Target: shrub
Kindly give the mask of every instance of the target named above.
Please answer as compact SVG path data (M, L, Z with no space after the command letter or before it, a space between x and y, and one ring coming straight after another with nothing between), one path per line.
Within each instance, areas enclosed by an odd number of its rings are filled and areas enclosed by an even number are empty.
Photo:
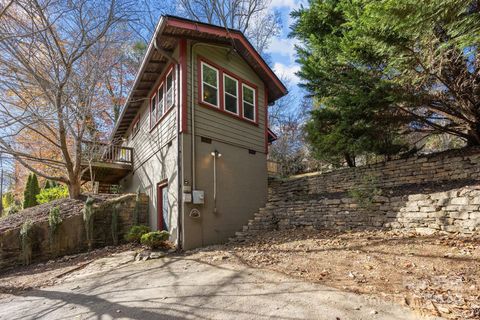
M58 206L56 206L52 208L51 207L48 218L49 230L49 239L51 247L53 246L56 233L58 229L58 228L62 222L62 218L60 216L60 210Z
M371 209L373 205L375 197L382 195L382 190L378 186L376 178L372 176L364 176L361 182L356 186L351 188L348 192L351 197L356 200L360 207L366 209Z
M145 234L141 236L141 241L140 241L142 245L145 245L153 249L165 246L165 242L169 237L169 233L166 231L157 231L153 232L150 232Z
M38 180L35 174L30 174L28 177L25 188L24 192L23 207L24 209L32 207L37 205L38 203L37 202L36 195L38 195L40 191L39 185L38 184Z
M25 265L29 265L31 261L32 253L32 241L33 237L32 234L33 222L30 220L26 220L22 225L21 229L20 230L20 236L22 251L24 262Z
M57 186L55 187L51 187L44 189L42 189L40 193L36 196L37 201L39 204L48 203L55 200L60 199L66 198L69 196L68 189L66 186Z
M94 199L90 197L88 197L85 203L85 205L83 211L83 217L85 228L87 241L89 250L91 250L93 246L93 218L94 212L93 207Z
M2 198L2 203L3 209L6 209L14 205L15 205L15 201L14 196L12 192L8 192L4 194Z
M126 235L125 237L126 241L140 243L141 239L141 237L145 234L149 233L151 231L149 227L144 225L135 225L137 226L132 226L129 231Z
M22 206L18 204L15 204L9 207L4 210L4 216L7 216L15 214L21 211L22 210Z

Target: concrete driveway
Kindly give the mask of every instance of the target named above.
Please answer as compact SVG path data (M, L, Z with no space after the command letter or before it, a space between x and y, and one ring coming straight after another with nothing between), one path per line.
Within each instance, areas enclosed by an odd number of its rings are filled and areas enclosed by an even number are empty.
M402 307L377 300L294 279L272 272L229 265L216 266L190 259L187 255L140 262L129 262L95 272L86 270L72 275L61 284L43 289L28 291L18 296L8 296L0 301L0 319L177 319L327 319L331 320L362 319L419 319L419 316Z

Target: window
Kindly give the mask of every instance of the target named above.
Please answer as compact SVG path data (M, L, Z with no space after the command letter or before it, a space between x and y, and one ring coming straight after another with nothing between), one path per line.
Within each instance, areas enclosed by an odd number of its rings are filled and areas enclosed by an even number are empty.
M253 121L257 120L255 118L256 114L255 97L255 90L251 87L245 84L242 84L243 116L243 117L249 120Z
M175 95L174 70L173 65L169 66L163 76L161 77L159 86L154 93L154 95L151 99L150 104L151 105L150 110L151 111L150 118L151 119L150 124L151 129L160 121L175 104Z
M171 107L173 106L174 98L173 79L173 72L171 72L167 75L166 86L166 99L165 112Z
M134 120L132 128L132 136L134 136L139 132L140 126L139 122L140 118L138 117Z
M156 121L156 105L157 99L156 101L157 94L155 94L151 99L150 105L151 105L151 122L153 125Z
M238 81L235 79L231 77L226 74L225 73L223 77L224 83L224 95L225 111L230 112L238 115Z
M227 115L253 124L258 125L258 89L256 85L249 82L236 75L224 68L213 63L202 57L198 57L198 69L199 74L197 79L198 93L197 99L199 104L208 108L214 109Z
M201 101L210 105L214 106L218 108L219 106L218 74L218 70L202 62L201 65L201 77L202 81L201 94Z
M162 83L158 89L158 95L157 93L158 99L156 119L157 121L163 116L164 112L164 84Z

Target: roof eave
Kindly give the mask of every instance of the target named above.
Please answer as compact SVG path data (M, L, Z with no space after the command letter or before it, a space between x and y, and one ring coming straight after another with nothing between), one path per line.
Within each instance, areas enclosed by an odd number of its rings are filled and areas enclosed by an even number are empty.
M137 73L132 87L122 108L122 112L117 120L114 128L110 137L110 141L114 139L120 125L125 114L127 110L127 106L130 101L135 88L138 84L148 62L148 58L155 46L155 42L157 37L161 32L165 26L166 17L162 16L159 21L155 29L155 31L150 42L139 69Z

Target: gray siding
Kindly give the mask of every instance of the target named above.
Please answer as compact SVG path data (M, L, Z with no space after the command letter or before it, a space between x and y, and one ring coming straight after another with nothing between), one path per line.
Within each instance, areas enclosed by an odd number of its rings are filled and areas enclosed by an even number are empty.
M175 67L172 72L175 72L174 93L175 91L175 102L174 106L164 118L152 130L150 127L150 113L149 98L145 100L139 112L140 116L140 126L139 131L136 135L132 137L132 125L127 132L128 139L125 144L129 147L134 148L134 170L121 183L125 192L135 192L139 186L142 191L149 195L149 223L152 228L156 229L158 223L157 200L157 184L166 180L168 183L168 200L169 214L168 221L171 238L174 242L178 242L178 231L177 227L178 215L178 162L177 133L178 81ZM156 88L165 73L158 74L158 79L147 96L148 98ZM173 54L178 57L178 48Z
M149 98L145 100L139 112L140 114L140 130L136 135L132 137L132 127L130 127L127 133L128 141L126 146L134 148L134 171L140 167L169 142L176 137L177 105L178 107L178 79L175 79L175 105L166 117L152 130L150 128L150 103ZM148 96L149 97L157 86L164 73L162 73L159 77ZM174 51L174 55L178 56L178 49ZM176 72L176 68L174 68L172 72Z
M265 100L264 85L262 81L243 59L231 51L227 58L228 49L209 46L205 44L199 44L194 49L193 67L194 73L195 128L195 134L241 147L255 150L259 152L265 152ZM251 83L257 86L258 102L258 126L249 123L203 106L198 105L198 79L196 71L198 63L197 56L201 56L224 68L238 77ZM191 78L191 74L189 74L188 81L189 99L188 110L188 127L190 133L191 125L191 108L190 104ZM190 66L190 58L188 65Z

